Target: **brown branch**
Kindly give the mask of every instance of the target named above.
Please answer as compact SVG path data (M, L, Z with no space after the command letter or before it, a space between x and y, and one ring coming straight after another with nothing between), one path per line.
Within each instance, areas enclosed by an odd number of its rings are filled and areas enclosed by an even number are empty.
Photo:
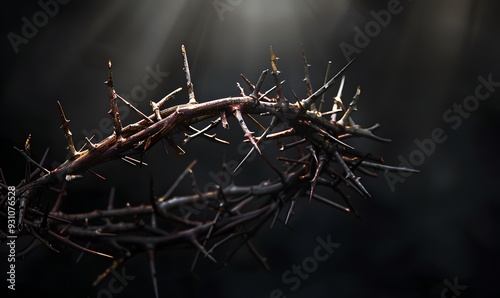
M30 157L30 137L26 142L24 150L17 149L26 159L25 179L15 191L19 201L18 230L26 226L28 232L54 251L55 244L114 259L109 268L97 278L95 284L103 280L109 273L135 254L147 253L155 296L159 296L156 275L156 251L173 248L187 248L196 250L192 269L201 256L223 266L241 246L246 245L261 264L268 269L266 260L249 241L266 222L271 221L271 226L282 221L286 226L299 200L308 198L346 212L352 212L358 216L350 201L350 197L340 186L347 186L363 197L371 197L356 174L376 175L378 170L418 172L416 170L383 164L383 158L359 152L346 142L352 137L362 137L382 141L389 141L372 133L379 125L363 128L355 124L351 116L356 109L359 90L346 111L340 98L344 82L343 77L331 111L322 113L325 92L333 86L339 76L345 72L351 61L328 81L329 64L322 87L313 93L309 72L309 65L302 48L306 87L306 97L292 104L285 97L274 51L270 48L272 74L275 86L265 92L261 92L268 70L263 70L255 86L242 75L251 92L248 96L238 83L240 96L222 98L199 103L195 96L185 48L181 46L189 100L185 103L161 109L162 105L179 92L181 88L175 90L156 103L151 101L152 115L145 115L115 93L113 84L112 65L109 60L107 86L114 133L96 144L86 137L86 149L76 150L65 114L59 101L58 108L71 157L50 172L43 167L47 151L39 164ZM200 192L194 174L195 161L190 163L163 195L156 197L151 178L150 190L142 205L119 207L114 206L114 187L109 195L106 208L70 214L63 209L62 202L67 195L67 185L87 172L100 176L92 170L97 165L116 160L121 160L136 165L146 165L142 160L145 153L159 142L167 142L181 154L185 151L177 145L174 136L184 134L183 146L196 137L203 136L213 141L226 142L207 132L220 123L224 129L228 129L227 113L232 113L252 146L235 171L257 150L274 174L264 181L253 185L237 185L232 182L218 186L217 190ZM116 98L139 115L141 120L123 127L120 118ZM216 260L213 254L215 250L235 238L239 241L225 260ZM330 188L346 202L344 206L315 193L318 187ZM7 183L0 170L2 182L0 192L0 217L6 217ZM191 175L193 189L189 194L177 195L176 191L183 179ZM243 117L248 117L265 131L259 136L254 138ZM259 146L266 140L276 142L275 156L262 151ZM46 201L43 191L59 186L60 190L55 201ZM322 96L319 110L312 111L316 99ZM106 247L106 253L94 248L97 243ZM278 91L275 99L266 97L273 90ZM345 111L341 120L335 121L338 111ZM133 154L140 154L140 160L132 158ZM204 129L194 127L204 123ZM280 219L285 208L285 220ZM36 165L32 173L30 165ZM260 123L269 123L267 128Z

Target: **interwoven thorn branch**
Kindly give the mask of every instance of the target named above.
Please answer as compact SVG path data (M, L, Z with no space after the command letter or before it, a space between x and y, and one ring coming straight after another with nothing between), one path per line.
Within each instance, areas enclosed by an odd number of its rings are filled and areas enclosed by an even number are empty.
M114 269L133 255L144 252L148 254L153 287L158 297L155 263L155 252L168 248L194 248L196 252L192 269L201 255L219 264L225 264L241 246L246 245L264 267L269 268L265 260L251 243L251 239L262 225L270 219L272 227L284 209L285 216L284 225L288 223L297 201L301 198L318 201L345 212L355 212L345 188L350 188L366 199L371 195L360 181L359 173L375 177L379 171L416 171L411 169L385 165L381 157L360 152L346 143L352 137L362 137L384 142L390 141L372 133L379 125L366 128L354 123L352 115L356 110L361 91L359 87L347 109L340 98L345 78L343 74L353 60L328 80L329 62L324 84L313 92L306 56L302 48L307 96L303 100L297 97L294 104L284 94L276 55L271 47L271 74L274 79L274 87L265 92L260 91L269 70L264 70L255 84L242 75L249 89L248 94L238 83L239 95L204 102L195 97L185 48L182 45L183 67L187 81L188 103L160 109L164 104L180 92L180 87L157 102L150 101L152 113L148 116L137 109L115 92L112 73L112 62L108 61L108 76L106 82L110 104L109 112L114 126L114 133L97 144L87 137L85 147L77 150L74 145L68 120L61 104L57 102L69 153L67 160L55 169L49 170L44 167L47 152L39 163L30 157L31 135L26 141L24 150L17 149L26 159L25 179L17 185L15 195L19 207L17 227L19 233L32 235L41 243L55 251L65 246L112 259L109 269L99 276L94 284L98 284ZM234 116L244 134L245 140L253 146L236 168L240 167L255 150L277 175L273 178L254 185L220 185L215 191L201 192L194 176L196 160L191 162L165 194L160 196L154 193L152 181L150 194L144 197L144 205L120 207L114 207L114 188L110 195L107 209L75 214L66 213L62 207L62 200L67 196L66 185L97 165L121 158L130 163L143 165L142 156L158 142L165 140L181 154L185 151L172 139L175 134L184 134L183 146L194 138L203 137L222 143L228 143L207 132L219 125L227 129L229 116ZM117 99L139 115L142 120L122 127ZM336 82L342 76L341 84L330 111L321 111L326 103L324 95ZM222 245L235 238L239 242L224 260L217 260L212 253ZM7 218L6 202L8 185L0 169L1 178L0 217ZM43 192L52 187L59 187L59 194L54 204L48 208L41 198ZM279 149L277 159L272 159L260 147L265 140L276 141ZM175 195L176 188L188 175L193 183L193 193L188 195ZM331 189L346 205L338 203L315 192L318 185ZM246 117L264 130L259 136L249 130ZM106 252L93 249L98 244L106 246ZM196 129L193 124L208 123L203 129ZM33 248L29 247L17 255L24 256ZM317 110L314 103L321 97L321 101ZM194 209L201 204L206 207L202 210ZM0 230L3 240L7 231ZM275 89L276 97L268 97ZM342 115L337 122L337 113Z

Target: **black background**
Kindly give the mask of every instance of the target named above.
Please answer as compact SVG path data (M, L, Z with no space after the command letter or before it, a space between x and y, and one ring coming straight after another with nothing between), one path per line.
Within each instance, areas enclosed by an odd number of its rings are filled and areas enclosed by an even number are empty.
M272 289L281 288L287 297L453 297L451 291L441 296L446 280L468 286L459 297L498 297L499 236L498 165L499 94L497 90L454 129L442 118L446 111L476 91L479 75L500 82L498 7L491 0L401 1L401 12L391 16L390 22L361 49L357 60L348 71L343 100L348 103L358 84L363 89L355 120L364 127L380 122L378 134L393 140L389 145L366 140L355 140L356 147L384 156L387 163L398 165L398 155L406 159L418 149L415 140L429 139L434 129L443 129L447 137L417 168L421 171L396 184L393 192L384 177L362 178L375 198L368 201L356 198L355 204L362 216L361 220L304 200L298 206L288 229L279 224L272 229L265 227L253 242L268 259L273 272L267 273L246 249L241 250L224 269L216 270L204 259L192 274L188 271L195 251L171 251L160 254L157 265L160 294L164 297L269 297ZM107 59L113 59L116 92L127 95L143 81L148 66L170 73L137 107L149 113L149 100L157 100L178 87L185 87L180 46L184 44L187 50L196 94L199 102L239 94L235 86L241 72L255 81L263 69L269 68L269 45L277 52L283 79L301 96L305 95L300 46L304 46L310 64L313 87L320 87L328 61L332 61L332 73L347 63L340 46L343 42L354 46L355 26L362 29L374 19L370 12L384 10L391 1L305 0L244 0L220 18L211 1L147 1L72 1L59 7L59 11L25 44L20 44L16 53L8 38L9 31L21 35L24 16L30 20L42 8L34 1L9 2L2 7L2 70L0 109L1 129L0 164L8 183L15 185L24 177L24 161L12 146L22 147L28 134L32 134L32 153L37 158L50 146L49 161L63 162L65 155L65 142L56 107L56 99L63 103L76 143L84 138L83 130L96 129L100 120L107 117L108 103L105 85ZM201 139L184 146L188 154L181 157L171 152L168 156L158 147L146 156L147 168L136 168L117 162L95 168L108 179L104 182L91 175L70 185L67 211L103 208L111 186L116 186L118 205L144 203L150 173L154 176L158 194L162 194L192 159L200 160L194 170L202 181L208 182L210 171L218 172L225 151L227 160L240 160L235 144L226 148ZM58 255L43 246L24 260L17 260L17 290L43 297L96 297L109 281L92 290L91 283L109 263L98 257L86 255L78 260L79 253L72 251ZM282 273L311 256L317 244L316 237L328 238L342 245L292 292L282 280ZM141 254L125 265L126 273L136 277L117 297L154 297L145 257ZM273 173L256 158L235 179L238 184L251 183ZM233 123L230 132L219 132L237 143L241 138L241 130ZM1 272L7 271L6 248L1 245ZM187 94L183 92L168 104L186 102ZM331 100L336 92L335 88L326 97ZM18 239L18 250L26 241Z

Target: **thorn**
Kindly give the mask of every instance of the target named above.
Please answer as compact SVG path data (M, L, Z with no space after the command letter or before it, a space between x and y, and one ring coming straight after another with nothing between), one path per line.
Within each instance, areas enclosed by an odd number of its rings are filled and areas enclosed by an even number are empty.
M192 169L196 163L198 161L194 160L188 165L188 166L179 176L176 180L171 186L168 190L162 197L158 198L158 201L163 201L167 199L171 196L173 192L178 186L182 180L186 175L192 171Z
M288 144L282 145L279 149L280 151L284 151L293 147L303 144L307 142L307 141L305 138Z
M296 103L301 110L301 112L303 112L307 110L303 105L302 107L302 105L299 98L291 86L290 85L290 89L296 101Z
M167 146L165 139L162 139L162 143L164 151L165 151L167 156L169 155L168 149ZM141 160L142 162L142 158L144 153L142 154L141 155Z
M119 259L115 259L111 265L101 274L97 277L97 279L92 283L93 287L95 287L106 278L109 274L110 273L116 270L119 265L123 263L125 259L130 257L131 255L130 251L126 250L125 256L124 256Z
M151 123L155 123L149 117L144 114L134 106L131 104L125 99L118 94L116 94L117 98L121 100L126 106L132 110L142 118L148 122Z
M49 207L50 206L46 205L45 211L43 215L42 220L40 224L40 226L43 230L44 229L48 228L47 221L49 213Z
M339 151L334 151L334 155L337 161L345 171L345 178L349 180L353 185L355 189L359 191L362 195L363 197L367 198L371 198L371 196L365 188L360 182L360 177L355 176L345 162L338 152Z
M61 253L56 249L45 239L41 237L38 233L33 230L29 231L43 244L48 248L57 253Z
M115 194L115 187L112 187L110 191L109 198L108 196L108 201L107 210L111 210L113 209Z
M358 86L355 94L348 108L342 117L337 123L341 126L345 127L346 125L349 121L351 114L355 111L357 111L357 103L359 99L360 94L360 90L359 86Z
M148 249L147 252L151 277L155 294L155 297L157 298L161 297L159 295L157 280L156 276L155 259L155 253L153 249Z
M328 205L345 212L349 213L350 211L350 209L337 203L336 203L325 198L316 194L313 194L312 197L317 200Z
M285 222L285 226L288 225L288 220L289 220L291 215L296 213L293 212L293 206L294 208L297 201L297 198L301 195L303 190L304 190L304 187L302 187L299 191L295 193L295 194L291 199L290 208L288 208L288 212L286 216Z
M184 68L187 84L188 93L189 97L189 104L197 104L195 97L193 85L190 74L189 66L187 58L186 50L184 45L182 45L181 48L183 58Z
M257 145L263 142L266 138L269 133L274 127L277 123L279 118L273 117L272 121L271 119L271 124L269 124L269 127L267 127L257 141ZM237 173L236 172L250 156L256 148L252 147L245 157L243 159L236 167L233 171L233 173Z
M271 229L273 228L277 218L278 218L278 217L280 210L279 205L276 209L275 214L271 223L270 228Z
M89 148L91 151L97 149L97 145L92 143L91 140L94 136L94 134L90 139L86 137L85 136L86 143L89 147Z
M181 147L176 144L172 138L168 137L166 139L169 145L175 149L176 149L177 153L179 154L177 155L184 155L185 153L185 152Z
M330 69L332 62L333 61L328 61L327 67L323 84L324 86L327 83L328 79L328 77ZM319 108L318 110L321 111L324 103L325 101L325 93L323 93L320 103Z
M31 156L31 134L29 134L28 137L25 142L24 151L27 157L29 157L31 160L30 154ZM31 181L31 171L30 162L27 160L25 167L25 182L28 183Z
M304 76L304 81L306 85L307 96L310 97L312 94L312 86L310 81L309 70L310 65L308 64L304 49L303 45L302 47L301 45L302 51L303 65L304 69L304 73L305 77ZM316 110L314 103L312 103L311 106L311 110Z
M217 264L217 262L215 258L208 252L206 250L198 241L195 236L191 236L190 239L191 243L202 253L203 253L205 257L207 257L213 262L216 264Z
M334 191L340 194L348 206L349 210L352 210L355 216L359 219L361 219L360 215L359 214L354 207L350 201L350 196L345 193L341 188L337 187L338 185L342 180L343 179L338 179L334 182L320 177L317 179L321 180L322 183L327 185L331 187ZM344 178L341 176L337 173L334 174L339 178Z
M256 258L259 262L266 270L266 271L271 272L271 268L269 266L267 262L267 259L261 255L249 239L246 242L246 246L248 247L250 251Z
M222 127L225 129L229 129L229 125L227 119L227 117L225 111L221 111L220 114L222 116L220 116L222 123Z
M338 92L335 98L340 104L342 104L341 108L344 108L343 105L341 98L342 93L345 81L345 75L343 75L341 81Z
M76 258L76 263L79 263L82 258L84 254L83 250L79 255L77 259ZM91 242L89 240L85 246L85 248L88 248L90 246Z
M158 107L161 107L164 103L170 99L175 97L176 94L182 90L182 88L180 87L170 93L164 97L157 103Z
M254 98L256 103L260 102L259 101L259 100L264 99L264 101L269 102L274 102L274 100L264 96L268 94L263 94L260 92L256 93L258 94L259 98L255 97L252 96L254 95L249 95ZM251 91L255 91L256 86L252 84L250 80L245 76L242 74L240 74L240 75L248 86L249 86ZM262 72L266 74L268 73L268 69L267 69ZM257 89L260 90L260 89L261 88ZM260 76L259 79L260 81ZM262 77L262 74L261 75Z
M421 171L412 168L400 167L387 165L370 162L366 161L362 161L361 164L362 165L369 167L386 171L401 171L414 173L418 173Z
M292 213L293 214L294 214L293 209L295 205L296 201L297 200L291 200L291 204L289 209L287 213L287 215L285 221L285 225L287 225L290 217Z
M311 203L315 188L317 183L317 179L321 173L322 170L327 161L325 157L324 156L320 156L320 160L316 169L315 174L310 183L311 183L311 187L310 194L309 202Z
M92 250L88 249L77 244L70 240L66 237L61 236L54 232L50 230L48 230L48 233L56 238L62 242L85 252L101 256L113 259L113 256L107 254Z
M167 95L163 98L157 103L150 101L150 105L152 108L153 112L156 117L156 118L159 122L161 119L161 114L160 109L163 104L170 99L176 96L174 95L182 90L182 88L179 88L175 90ZM153 122L150 118L146 118L151 122Z
M71 157L75 156L77 153L73 143L72 134L69 128L69 122L70 122L66 117L61 104L58 100L57 102L62 122L61 128L64 130L66 141L67 139L68 147Z
M327 137L337 143L347 148L354 150L354 148L346 143L340 140L332 135L327 131L323 129L315 124L311 123L308 123L309 126L321 134Z
M245 114L248 118L252 120L257 126L259 126L260 129L264 131L266 130L266 127L265 127L255 118L250 114Z
M250 96L257 99L257 95L261 96L260 95L260 90L264 81L264 80L267 75L269 70L267 69L261 73L261 74L254 89L252 94Z
M259 101L266 97L267 95L275 89L278 87L276 86L274 86L272 87L259 97L258 100ZM284 80L280 82L280 86L281 85L287 80Z
M88 169L86 171L94 175L100 179L102 180L106 180L107 179L103 176L99 174L92 170Z
M262 154L253 136L253 134L248 128L243 118L240 110L238 109L234 109L233 114L234 112L234 115L238 121L241 127L244 132L245 137L247 137L259 154Z
M275 84L277 89L277 100L279 103L279 100L284 98L284 96L279 78L280 71L279 71L277 66L277 62L279 59L275 54L271 45L270 48L271 62L272 74L275 80Z
M307 148L311 153L313 157L315 162L318 163L319 161L315 150L312 145L308 145L310 146L307 146Z
M222 143L229 144L229 142L223 140L215 137L215 133L214 135L210 135L206 134L207 131L213 128L218 125L221 121L221 117L220 117L210 122L210 124L201 130L199 130L193 127L194 126L189 126L189 128L195 131L195 133L191 135L185 134L186 138L183 140L183 144L185 145L191 140L202 134L207 137L214 140Z
M361 128L358 126L346 126L344 127L344 131L353 135L363 136L369 138L382 142L386 142L387 143L392 141L389 139L383 138L376 135L371 132L376 129L381 126L379 125L381 124L377 123L376 124L369 128Z
M203 248L207 243L207 242L210 238L212 234L214 227L218 220L220 216L223 209L224 208L219 208L219 209L216 214L208 232L203 242ZM193 272L200 254L200 251L198 250L193 261L190 271ZM222 201L219 205L219 206L223 206L224 204ZM220 187L218 192L222 194ZM193 182L195 182L194 178L193 177ZM195 187L197 188L196 184ZM211 251L207 252L210 253L210 252Z
M331 119L332 122L336 121L336 113L341 111L344 110L343 102L342 101L341 96L343 89L345 81L345 76L342 76L341 82L339 88L337 95L334 97L333 102L334 100L333 104L331 112L332 112Z
M266 139L278 139L294 135L295 133L295 131L293 127L292 128L286 129L285 130L274 133L269 133L266 137ZM257 138L259 140L263 138L262 136ZM248 140L245 140L245 142L248 142Z
M34 165L42 171L49 175L50 171L46 169L35 161L29 156L28 156L26 152L14 146L14 150L15 149L23 155L23 156L28 162Z
M108 96L110 100L110 109L108 113L112 118L113 123L114 127L114 131L116 136L117 142L120 142L122 139L121 133L122 127L120 116L118 108L116 101L117 95L114 89L113 79L112 72L112 64L111 60L108 60L108 79L105 83L107 86L108 92Z
M251 82L244 74L240 73L240 76L245 82L249 87L252 92L255 90L255 84L254 86Z
M236 85L238 89L240 92L240 96L245 97L246 97L246 95L244 91L244 90L239 83L240 82L236 82Z
M142 166L142 165L147 166L148 164L144 162L141 161L143 160L138 160L129 156L124 156L120 158L126 162L132 164L130 165L136 166L138 164Z

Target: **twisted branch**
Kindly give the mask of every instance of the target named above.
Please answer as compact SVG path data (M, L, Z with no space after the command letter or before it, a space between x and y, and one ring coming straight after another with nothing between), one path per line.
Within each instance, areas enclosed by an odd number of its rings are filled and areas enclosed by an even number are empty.
M365 137L380 141L389 141L372 134L379 124L365 129L353 123L351 116L357 109L359 90L346 111L340 98L343 83L334 101L332 111L322 114L325 93L346 70L352 61L314 92L310 80L307 60L302 50L307 96L292 103L286 98L281 86L276 56L271 47L271 67L275 86L262 94L260 90L269 70L264 70L255 84L242 75L250 90L248 94L238 83L240 95L202 102L195 98L185 48L181 47L188 94L187 103L161 109L162 105L182 89L177 89L157 103L151 102L152 114L148 116L131 105L114 91L110 60L107 81L110 111L114 126L114 133L95 145L87 138L87 149L76 150L64 111L58 101L64 134L68 143L69 159L50 172L30 157L28 140L25 150L19 150L27 160L27 176L17 187L16 196L19 202L18 229L23 235L30 234L55 251L68 246L83 252L113 258L110 268L98 277L94 285L100 282L113 270L135 254L147 252L153 286L158 297L155 263L155 252L170 248L194 248L196 252L192 269L201 256L223 266L240 246L246 245L261 264L268 270L268 264L250 241L262 225L272 218L271 226L277 221L282 210L286 210L284 224L288 223L297 201L302 197L317 201L347 213L356 213L344 188L350 188L366 199L371 196L360 181L358 173L376 176L378 171L415 171L410 169L385 165L381 158L360 152L344 141L350 137ZM235 117L252 147L235 172L255 149L276 174L276 178L253 185L219 185L215 191L201 192L197 185L195 175L195 160L188 166L164 195L158 196L154 193L152 182L150 195L145 197L146 204L121 208L113 207L114 190L110 196L107 209L70 214L61 209L61 201L67 196L66 187L74 178L100 164L118 159L142 166L142 156L157 143L163 140L182 151L171 137L177 134L185 135L184 146L195 137L204 136L216 141L225 142L206 132L220 125L229 129L227 116ZM123 127L119 115L117 98L141 116L141 120ZM216 259L212 253L233 238L240 239L239 245L223 260ZM279 142L279 157L272 161L259 146L265 141ZM40 196L45 190L59 186L61 191L54 204L47 208ZM326 187L339 194L347 206L315 193L316 187ZM247 116L259 125L270 123L259 137L255 138L242 117ZM176 187L189 176L193 184L193 194L174 196ZM0 204L0 217L6 218L7 183L2 174ZM340 120L325 115L345 111ZM98 244L107 248L106 253L94 249ZM205 123L205 128L197 129L192 126L198 123ZM320 109L316 110L314 102L321 97ZM141 161L130 157L134 154L141 155ZM274 98L268 97L274 89L278 91ZM37 168L32 172L28 166L32 164ZM0 229L2 237L7 234ZM19 252L23 256L29 252Z

